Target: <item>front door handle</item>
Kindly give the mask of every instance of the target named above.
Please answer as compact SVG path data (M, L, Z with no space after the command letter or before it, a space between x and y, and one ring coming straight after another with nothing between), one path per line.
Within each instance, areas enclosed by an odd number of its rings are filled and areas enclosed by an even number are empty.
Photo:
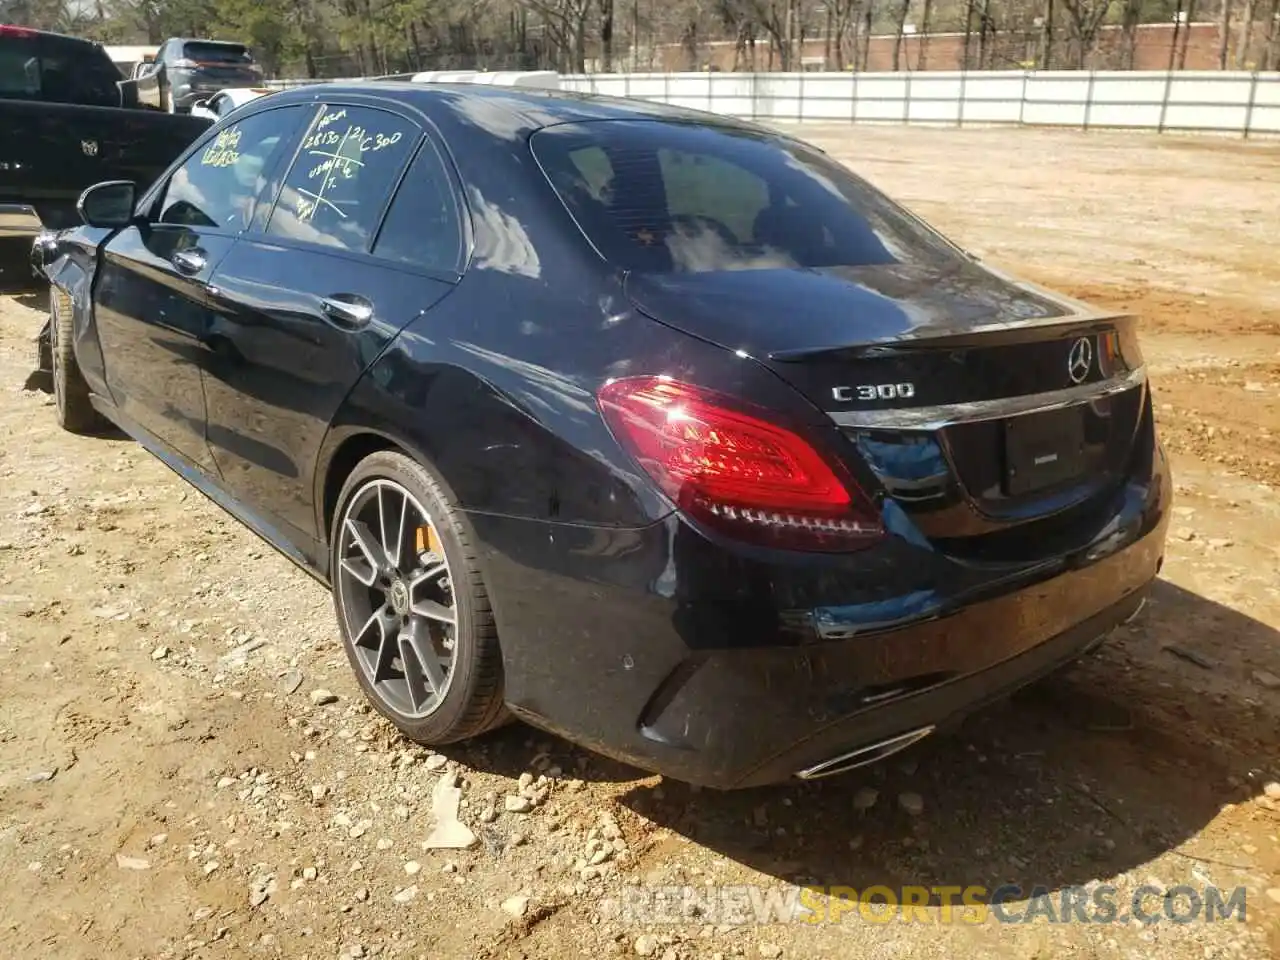
M347 294L337 294L321 298L321 306L324 313L328 318L343 326L358 327L366 325L373 318L374 310L373 305L363 297Z
M171 257L171 261L179 272L187 276L193 276L205 269L207 262L204 252L197 249L176 251Z

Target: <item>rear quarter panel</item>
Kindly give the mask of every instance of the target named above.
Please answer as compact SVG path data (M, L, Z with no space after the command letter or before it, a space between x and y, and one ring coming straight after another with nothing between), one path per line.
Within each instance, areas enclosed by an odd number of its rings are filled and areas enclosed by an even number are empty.
M670 513L671 506L617 444L596 409L595 392L610 377L665 373L740 396L807 420L817 413L806 400L753 360L663 326L635 311L623 293L620 275L591 249L534 161L523 132L500 107L470 99L432 118L458 170L472 234L470 261L454 294L407 326L363 376L339 412L322 447L316 471L317 509L323 509L323 490L331 461L344 442L365 430L394 439L436 469L465 511L565 523L638 528ZM317 529L327 530L325 517L318 517Z

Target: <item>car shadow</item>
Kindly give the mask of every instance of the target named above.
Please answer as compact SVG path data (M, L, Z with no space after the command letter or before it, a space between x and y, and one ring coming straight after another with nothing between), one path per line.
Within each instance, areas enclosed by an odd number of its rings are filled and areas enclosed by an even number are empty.
M41 370L37 369L30 372L23 384L22 390L53 394L52 373L48 370Z
M49 288L47 282L33 278L31 285L15 291L7 291L16 302L29 309L45 313L49 311ZM39 331L33 331L33 336Z
M3 239L0 242L0 293L12 295L34 294L39 293L42 287L47 285L47 281L35 274L30 263L30 241Z
M1276 714L1249 697L1189 690L1168 664L1134 652L1153 640L1186 632L1188 623L1213 622L1212 642L1255 652L1251 659L1275 672L1280 654L1280 632L1250 617L1160 580L1141 619L1119 630L1097 654L968 719L957 728L883 763L827 780L729 792L702 790L642 773L517 724L456 752L464 763L515 777L529 768L530 750L547 751L566 776L626 784L618 800L645 819L672 832L668 850L650 850L643 862L657 869L680 860L681 837L785 883L850 886L970 886L1062 889L1130 870L1174 849L1197 862L1194 839L1227 803L1238 803L1260 792L1280 738ZM1210 859L1197 868L1226 884L1231 872ZM663 882L679 882L679 867L672 867Z

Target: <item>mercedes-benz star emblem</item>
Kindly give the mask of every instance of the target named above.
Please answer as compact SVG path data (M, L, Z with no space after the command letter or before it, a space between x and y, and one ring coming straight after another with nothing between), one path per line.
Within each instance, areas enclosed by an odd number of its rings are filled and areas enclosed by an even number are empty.
M1075 384L1080 384L1087 378L1092 367L1093 357L1093 348L1090 339L1083 336L1074 343L1069 354L1067 366L1070 379Z
M390 599L394 612L400 616L406 615L410 608L410 597L407 585L401 580L397 579L391 584Z

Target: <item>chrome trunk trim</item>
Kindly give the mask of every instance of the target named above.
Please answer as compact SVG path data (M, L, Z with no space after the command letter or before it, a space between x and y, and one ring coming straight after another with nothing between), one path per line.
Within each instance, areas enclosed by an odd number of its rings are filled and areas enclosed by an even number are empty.
M960 423L981 421L1056 410L1113 396L1138 386L1146 381L1146 369L1144 365L1111 379L1045 392L990 400L909 408L838 411L826 411L839 427L858 429L884 429L934 431Z

